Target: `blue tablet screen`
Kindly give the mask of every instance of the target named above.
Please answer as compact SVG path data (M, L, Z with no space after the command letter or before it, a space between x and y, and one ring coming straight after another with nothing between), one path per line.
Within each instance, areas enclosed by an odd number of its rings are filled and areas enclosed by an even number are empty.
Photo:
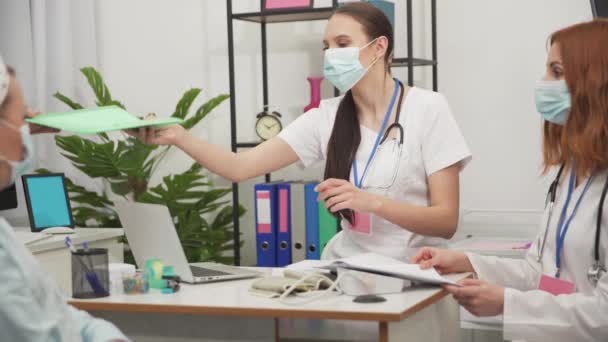
M64 226L71 226L71 213L68 204L63 181L63 177L59 175L50 175L52 176L32 177L25 178L31 208L32 226L37 229L49 227Z

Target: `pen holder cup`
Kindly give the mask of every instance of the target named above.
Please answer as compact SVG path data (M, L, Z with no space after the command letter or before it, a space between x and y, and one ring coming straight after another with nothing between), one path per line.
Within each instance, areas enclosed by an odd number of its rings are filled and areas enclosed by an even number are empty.
M74 298L97 298L109 296L109 273L108 250L103 248L91 249L86 250L80 249L73 253L71 257L72 275L72 294Z

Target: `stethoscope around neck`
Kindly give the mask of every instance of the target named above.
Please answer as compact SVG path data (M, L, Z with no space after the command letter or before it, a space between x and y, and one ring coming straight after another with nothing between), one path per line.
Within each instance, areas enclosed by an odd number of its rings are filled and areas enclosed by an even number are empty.
M405 89L403 83L399 80L395 79L395 83L398 88L395 88L395 95L398 90L399 92L399 97L397 103L397 107L394 122L387 126L383 133L381 131L382 136L378 142L378 146L373 149L380 149L389 138L392 138L391 134L394 130L398 130L398 139L396 139L396 145L395 147L397 152L395 157L396 163L392 171L392 175L386 184L369 186L367 185L363 187L368 188L374 188L384 190L386 190L394 184L399 170L399 162L401 158L404 140L404 129L400 122L400 117ZM368 163L370 165L375 165L379 153L373 153ZM365 170L361 182L362 186L368 178L368 174ZM391 115L388 112L386 116Z
M600 259L599 251L600 235L602 218L604 202L608 191L608 178L607 176L600 198L596 220L596 228L594 246L594 261L587 273L587 277L590 283L594 286L596 286L602 276L607 272L605 264ZM551 184L548 191L546 201L546 206L548 203L548 214L546 222L542 241L537 248L537 259L540 263L543 255L552 214L557 192L558 185L565 166L566 165L562 164L555 178Z

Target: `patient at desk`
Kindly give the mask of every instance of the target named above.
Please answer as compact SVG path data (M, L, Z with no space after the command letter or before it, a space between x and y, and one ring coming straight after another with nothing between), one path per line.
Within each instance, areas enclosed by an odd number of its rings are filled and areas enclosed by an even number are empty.
M15 237L14 230L0 214L0 341L92 341L96 342L119 341L129 341L112 323L93 318L85 312L77 310L66 303L66 299L57 288L49 276L38 263L33 256ZM31 168L33 160L33 143L30 136L30 128L24 121L26 106L18 82L12 69L5 66L0 56L0 138L0 191L13 185L16 179Z

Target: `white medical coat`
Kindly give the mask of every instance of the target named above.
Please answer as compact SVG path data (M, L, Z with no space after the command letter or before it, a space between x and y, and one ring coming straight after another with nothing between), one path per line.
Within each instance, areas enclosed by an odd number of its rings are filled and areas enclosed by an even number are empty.
M403 150L400 156L398 171L394 184L382 195L399 201L419 206L430 206L428 176L458 162L463 169L471 159L471 153L457 124L445 97L438 93L412 86L403 100L399 122L404 130ZM351 230L348 221L342 220L342 230L329 242L323 252L322 259L337 259L369 252L377 253L405 261L422 246L446 246L446 239L416 234L379 217L372 215L372 234L366 234ZM342 97L337 97L321 101L319 108L312 109L301 116L283 130L279 135L296 153L304 167L326 160L328 143L330 139L336 116ZM356 154L355 162L360 173L364 171L379 133L361 125L361 141ZM394 173L395 168L388 166L394 164L390 157L378 152L376 163L380 172L367 175L370 182L389 183ZM355 184L351 169L350 181Z
M542 239L548 214L546 209L540 224L539 235L527 253L525 260L508 259L467 254L479 278L505 287L504 304L504 339L515 340L564 342L579 341L608 341L608 275L603 275L596 288L587 280L587 273L594 260L593 256L597 216L600 197L608 172L601 172L595 176L574 217L566 236L563 248L561 274L560 279L574 282L577 291L572 294L556 296L537 289L541 274L556 276L556 232L559 219L567 194L569 174L562 175L551 219L544 252L541 261L537 261L537 246ZM600 238L600 259L608 265L608 201L604 204ZM567 215L569 217L586 183L582 182L573 192Z

